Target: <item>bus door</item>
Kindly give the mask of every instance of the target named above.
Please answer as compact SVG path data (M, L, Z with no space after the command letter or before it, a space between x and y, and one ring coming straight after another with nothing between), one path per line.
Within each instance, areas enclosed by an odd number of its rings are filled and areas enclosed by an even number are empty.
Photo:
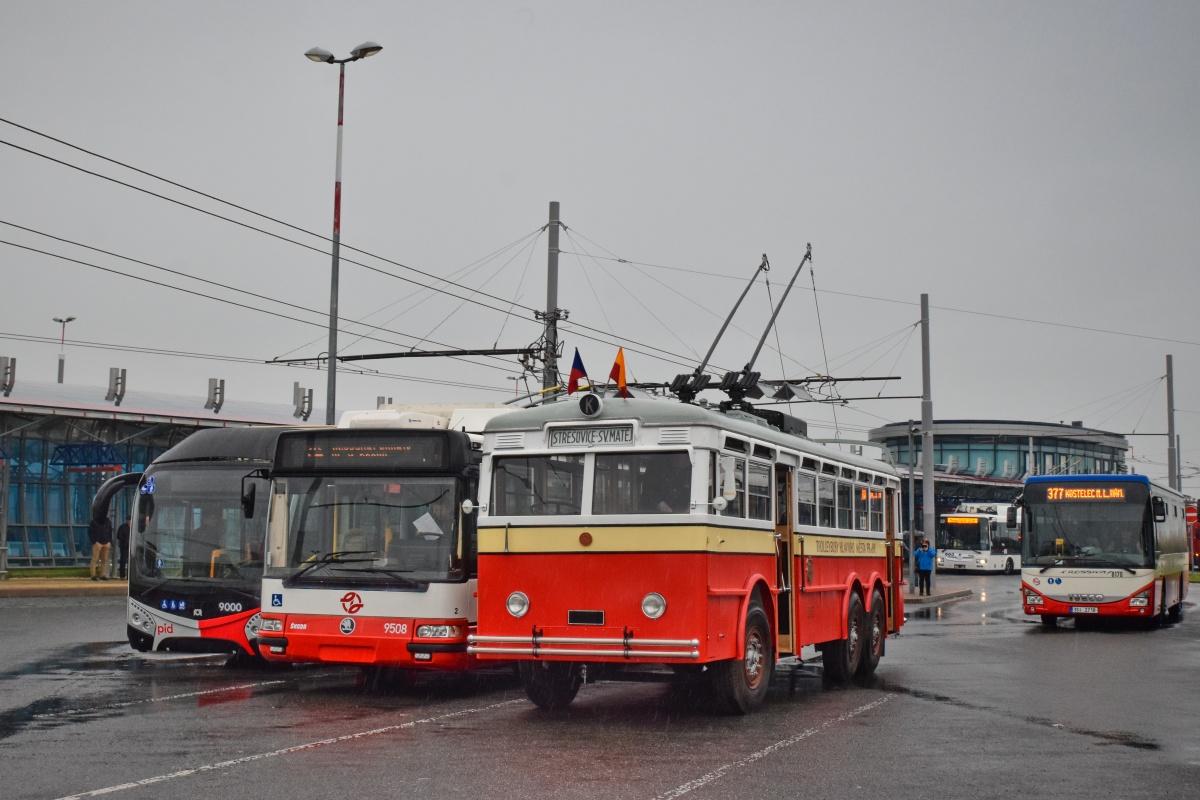
M899 622L895 617L895 610L900 607L902 590L901 581L904 571L904 565L900 563L902 559L897 553L896 537L895 490L889 487L884 490L885 516L885 532L886 552L885 556L886 572L890 586L890 595L887 605L887 631L895 631L899 629Z
M777 655L791 654L797 651L793 646L794 640L793 621L795 609L794 580L795 558L793 528L793 469L786 464L775 464L776 516L775 534L777 557L777 583L779 590L777 605Z

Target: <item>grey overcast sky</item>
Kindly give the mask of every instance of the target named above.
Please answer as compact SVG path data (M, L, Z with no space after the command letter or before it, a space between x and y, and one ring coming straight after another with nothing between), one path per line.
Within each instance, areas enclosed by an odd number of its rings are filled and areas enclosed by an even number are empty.
M0 116L327 236L331 225L337 69L302 57L315 44L341 55L365 39L383 44L382 54L347 67L343 243L495 295L482 307L343 262L341 315L382 325L378 342L341 335L342 353L401 349L419 339L460 347L527 346L540 332L522 306L544 305L546 237L532 237L557 199L569 228L559 301L574 322L624 337L633 378L658 381L694 365L764 251L776 300L811 241L823 340L807 269L784 311L758 366L765 376L902 374L899 382L842 386L843 396L920 394L919 294L931 295L935 417L1071 420L1118 432L1165 432L1165 355L1172 352L1186 475L1200 466L1200 343L1196 238L1200 215L1200 4L1193 2L798 3L634 2L70 2L6 0L0 8ZM3 294L0 353L19 357L19 380L54 381L57 345L11 338L58 335L52 316L77 315L68 328L68 383L104 385L109 366L125 366L130 387L203 396L208 376L225 377L229 398L290 402L295 379L324 393L323 371L80 348L72 340L261 359L322 352L330 258L1 145L1 220L305 307L297 310L0 225L0 238L141 276L133 279L0 244ZM426 381L349 374L340 381L339 408L371 407L380 393L404 402L500 400L512 395L516 363L480 359L374 362L374 368ZM323 241L256 220L1 123L1 139L323 247ZM769 300L762 287L753 292L713 360L723 369L742 366L767 318ZM919 415L918 400L872 400L836 409L842 436ZM593 376L606 376L615 352L612 336L566 328L566 366L576 346ZM1134 467L1165 476L1165 437L1132 437ZM816 437L834 435L833 407L801 405ZM246 303L244 309L150 285L149 278ZM433 283L389 263L343 252L375 268ZM263 308L309 320L309 325L263 314ZM1185 488L1200 494L1200 477L1185 477Z

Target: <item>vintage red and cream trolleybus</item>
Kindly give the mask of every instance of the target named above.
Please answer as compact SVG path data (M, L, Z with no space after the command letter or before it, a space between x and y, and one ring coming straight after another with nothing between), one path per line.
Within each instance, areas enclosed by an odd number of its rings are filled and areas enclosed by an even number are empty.
M887 634L898 630L902 622L901 569L896 532L899 482L896 473L883 463L843 454L778 429L749 411L727 411L662 399L603 398L592 394L506 414L487 423L480 483L478 628L467 650L480 658L518 660L527 695L543 709L569 705L584 679L626 665L672 665L681 673L703 673L717 708L742 714L763 701L776 661L815 644L822 653L826 679L837 683L872 674L883 654Z

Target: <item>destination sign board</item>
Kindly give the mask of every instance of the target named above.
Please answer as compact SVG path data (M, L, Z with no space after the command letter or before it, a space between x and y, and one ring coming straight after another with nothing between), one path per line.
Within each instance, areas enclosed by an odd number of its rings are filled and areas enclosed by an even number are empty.
M421 468L445 468L447 460L446 437L437 434L404 432L388 433L374 432L368 433L328 431L280 436L274 470L282 472L305 471L346 471L384 473L394 470Z
M1126 501L1126 488L1119 486L1102 486L1098 487L1076 486L1046 486L1046 501L1055 502Z
M549 447L588 447L630 445L634 443L633 425L555 428L549 430Z

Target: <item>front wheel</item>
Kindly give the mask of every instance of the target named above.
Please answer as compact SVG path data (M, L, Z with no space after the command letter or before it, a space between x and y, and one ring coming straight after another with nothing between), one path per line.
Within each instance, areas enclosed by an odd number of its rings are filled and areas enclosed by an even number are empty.
M574 699L582 683L582 671L579 664L563 662L534 662L519 662L519 673L528 698L541 709L549 711L556 711L566 708Z
M863 654L864 634L864 616L862 602L858 594L854 592L850 599L847 622L847 639L826 643L821 647L823 667L823 681L828 685L845 685L858 670Z
M130 646L135 650L141 652L149 652L153 646L153 637L128 624L127 627L127 636Z
M741 658L715 663L711 669L713 693L718 708L731 714L745 714L762 703L766 696L774 666L773 638L767 615L757 597L749 607L746 618L743 653Z
M861 682L869 678L875 671L883 654L887 632L886 627L886 615L883 595L877 588L872 594L870 611L866 612L864 630L865 639L861 660L855 678Z
M1054 615L1047 615L1040 615L1040 619L1042 627L1047 628L1056 628L1058 617Z

